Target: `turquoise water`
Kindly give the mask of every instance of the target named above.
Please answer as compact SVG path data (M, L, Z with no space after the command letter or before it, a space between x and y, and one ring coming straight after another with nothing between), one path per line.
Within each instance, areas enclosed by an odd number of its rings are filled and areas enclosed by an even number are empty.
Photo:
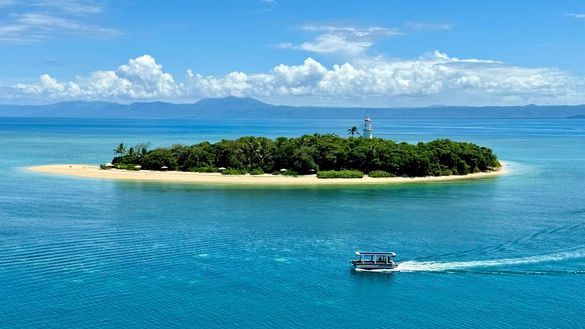
M63 177L27 172L25 166L52 163L97 163L109 161L112 149L118 142L133 143L149 141L158 146L247 135L291 136L318 131L342 133L355 122L343 120L243 121L128 121L0 118L0 302L0 328L69 327L77 328L108 327L245 327L256 328L289 327L369 327L582 328L585 314L585 120L376 120L376 135L411 142L442 137L476 142L493 148L509 165L509 175L476 181L377 187L309 188L244 188L109 181ZM397 251L403 271L394 273L352 273L348 263L356 249Z

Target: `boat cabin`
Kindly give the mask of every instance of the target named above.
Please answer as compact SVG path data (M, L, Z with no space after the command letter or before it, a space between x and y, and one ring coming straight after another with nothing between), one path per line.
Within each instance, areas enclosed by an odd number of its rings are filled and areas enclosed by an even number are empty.
M378 269L392 269L397 266L396 262L393 260L396 255L394 252L362 252L358 251L355 253L358 258L351 262L356 269L363 269L367 270Z
M358 251L354 254L360 258L355 261L358 261L362 263L386 263L393 262L393 258L397 255L393 252L362 252Z

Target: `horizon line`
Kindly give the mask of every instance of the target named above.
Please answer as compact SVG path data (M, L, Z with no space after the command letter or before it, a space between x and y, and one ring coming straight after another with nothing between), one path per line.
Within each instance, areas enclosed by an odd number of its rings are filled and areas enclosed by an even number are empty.
M252 100L269 106L278 107L301 108L321 108L344 109L418 109L441 108L450 107L473 108L515 107L576 107L585 106L585 103L577 104L539 104L531 103L520 105L448 105L444 104L413 106L393 106L383 107L361 106L346 106L324 105L291 105L271 103L251 97L225 96L227 97L220 97L202 98L193 102L175 102L164 100L147 100L141 101L139 100L127 103L122 101L114 100L66 100L49 103L28 103L24 104L10 103L0 103L0 106L50 106L67 103L105 103L125 106L129 106L143 104L152 104L159 103L173 105L196 105L202 101L211 100L224 100L228 99L245 100Z

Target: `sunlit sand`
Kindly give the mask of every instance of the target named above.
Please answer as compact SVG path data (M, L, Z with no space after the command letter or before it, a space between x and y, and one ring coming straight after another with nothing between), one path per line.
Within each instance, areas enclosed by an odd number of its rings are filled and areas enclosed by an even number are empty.
M224 175L217 173L201 173L170 171L154 171L146 170L134 171L115 169L104 170L95 165L68 164L46 165L27 168L32 171L58 175L72 176L99 179L135 181L149 181L203 184L265 185L376 185L406 183L440 182L488 178L506 173L506 166L504 162L499 170L463 175L418 177L410 178L400 177L378 178L371 178L366 176L362 178L346 179L341 178L333 179L320 179L313 175L301 175L296 177L280 175Z

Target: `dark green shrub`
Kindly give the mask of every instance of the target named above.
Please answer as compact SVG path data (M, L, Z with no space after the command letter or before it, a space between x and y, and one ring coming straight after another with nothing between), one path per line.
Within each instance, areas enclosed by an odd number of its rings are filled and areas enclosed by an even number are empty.
M198 167L196 168L191 168L188 170L192 172L207 173L214 173L219 172L219 169L215 167Z
M143 169L156 170L160 170L165 165L169 170L177 170L178 168L177 158L175 156L172 149L166 148L156 148L156 149L149 151L145 155L143 159L142 164Z
M377 178L394 177L394 175L382 170L375 170L368 173L368 177Z
M249 173L252 175L262 175L266 173L261 169L257 168L255 169L254 169Z
M280 171L274 171L273 170L272 175L280 175L281 174Z
M317 174L317 178L325 179L340 178L363 178L364 174L363 172L356 170L346 170L336 171L333 170L329 171L319 171Z
M296 177L300 174L296 171L294 170L289 170L287 171L281 173L281 174L287 176L291 176Z
M221 172L223 176L224 175L244 175L248 172L246 170L242 169L226 169Z
M119 169L127 170L136 171L140 170L140 168L136 168L136 165L132 164L120 163L116 165L116 168Z

